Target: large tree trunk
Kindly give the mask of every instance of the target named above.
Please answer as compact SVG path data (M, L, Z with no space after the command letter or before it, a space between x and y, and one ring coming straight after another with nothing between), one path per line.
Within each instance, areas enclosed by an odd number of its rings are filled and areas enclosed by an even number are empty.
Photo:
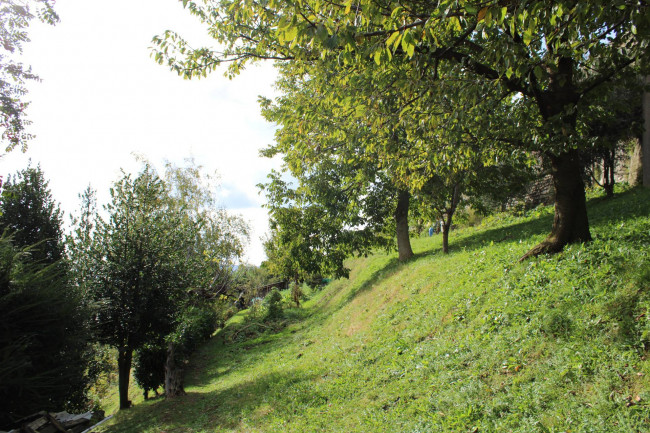
M409 233L408 214L410 201L410 193L405 190L400 190L398 193L398 200L396 209L394 215L396 226L396 232L397 242L399 261L405 261L409 259L413 256L413 253L410 242Z
M128 397L129 384L132 361L133 350L130 348L120 348L118 351L118 384L119 394L120 410L127 409L132 405Z
M173 343L169 343L166 363L165 364L165 398L172 398L181 395L185 395L184 386L184 372L183 365L179 365L176 358L175 347Z
M555 191L555 213L552 231L546 239L523 256L520 260L546 253L559 253L568 243L586 242L591 240L587 213L584 183L582 179L580 165L577 151L572 150L560 155L549 155L551 170Z
M520 261L540 254L560 252L568 243L586 242L591 240L586 205L585 187L583 181L578 151L574 149L557 154L547 153L546 156L550 162L551 172L555 190L555 213L552 231L546 239L522 257ZM573 80L574 60L568 57L559 57L557 71L552 74L548 90L541 93L536 99L543 118L547 125L551 126L558 138L563 137L570 141L572 136L576 135L577 105L580 99Z

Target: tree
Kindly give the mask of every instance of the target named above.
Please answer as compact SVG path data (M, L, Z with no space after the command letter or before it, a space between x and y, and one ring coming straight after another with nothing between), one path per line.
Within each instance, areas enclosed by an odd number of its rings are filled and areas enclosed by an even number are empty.
M354 254L368 254L373 247L392 245L392 236L386 233L385 214L390 211L381 205L387 201L382 193L382 182L377 182L375 190L367 187L365 196L355 194L366 184L353 185L345 182L345 174L336 171L337 165L332 165L328 171L323 163L313 177L301 177L301 184L296 188L285 182L277 172L270 173L270 182L263 186L269 202L271 235L265 242L265 251L268 257L267 266L271 273L297 282L307 280L316 275L332 275L336 277L347 277L349 271L342 261ZM369 216L365 217L359 212L360 206L369 210ZM374 204L380 209L375 212L370 209Z
M526 2L492 1L486 2L448 0L430 3L397 3L374 0L338 3L311 1L289 2L254 2L222 1L203 4L183 0L184 5L205 24L224 48L218 52L205 48L193 49L177 34L170 32L154 40L159 45L155 58L186 77L203 76L225 61L230 63L229 74L236 74L249 60L270 59L327 66L334 64L351 65L363 71L370 59L387 70L410 64L413 74L400 79L403 91L413 94L413 102L408 106L426 118L428 111L427 100L417 98L436 86L463 80L466 84L458 95L462 107L475 96L476 88L493 88L474 103L485 107L506 100L511 108L512 122L520 124L519 136L504 136L498 124L494 132L511 148L539 151L548 163L555 187L555 217L550 236L526 255L560 251L567 243L591 240L578 149L584 146L584 111L588 96L606 82L616 80L621 72L637 67L648 68L650 21L647 2L630 3L624 0L584 2L572 0L549 2L539 0ZM534 113L532 118L523 115Z
M409 113L408 106L409 95L402 91L398 80L407 72L366 67L363 74L350 67L330 68L299 66L289 63L280 67L281 77L275 85L284 93L274 101L263 100L263 113L267 119L277 124L276 143L263 151L266 156L283 155L283 168L300 182L301 201L324 206L330 219L337 220L342 214L341 229L352 227L371 227L373 233L385 235L392 229L396 235L399 260L404 261L413 255L409 238L409 210L411 202L426 201L419 207L436 220L444 219L443 252L448 252L448 235L454 213L463 199L492 195L497 191L492 185L498 183L502 188L510 178L520 180L528 169L525 152L519 150L501 151L495 145L480 137L490 132L490 125L507 121L507 111L497 106L485 112L469 104L463 109L462 121L454 115L459 103L451 95L459 93L459 86L446 85L443 92L432 90L426 95L418 96L430 107L425 121L420 113ZM288 198L281 189L267 189L271 212ZM396 83L378 93L381 83ZM421 127L435 123L435 128Z
M596 94L590 95L591 102L588 109L589 119L586 123L586 131L591 142L581 151L581 162L588 182L593 181L604 189L607 197L613 196L617 163L626 153L625 145L641 136L643 128L642 111L642 99L643 85L638 76L627 76L619 83L606 85Z
M61 260L64 255L64 247L62 235L62 214L58 206L54 201L48 186L49 182L45 178L39 165L35 168L29 167L10 177L4 185L0 206L0 228L12 233L14 244L20 247L29 247L34 261L50 264Z
M1 141L6 142L6 152L10 151L19 145L25 151L28 140L33 137L24 130L30 122L25 119L25 111L28 105L24 100L26 92L25 83L29 80L38 80L38 76L32 73L30 68L17 61L16 56L22 53L24 43L29 41L26 30L31 20L36 17L43 22L54 25L59 19L52 7L54 0L3 0L0 6L0 32L2 36L2 51L0 51L0 117Z
M97 217L90 247L87 241L88 222L79 226L74 244L91 252L88 256L81 253L74 256L80 258L79 269L83 269L84 261L89 258L91 264L87 286L91 297L97 306L94 319L96 339L117 349L121 409L129 408L128 394L129 378L134 351L143 349L143 354L152 347L166 345L165 384L166 397L183 394L183 370L186 358L196 345L195 327L203 337L208 326L214 331L216 324L210 302L223 290L226 283L222 277L232 270L233 264L242 253L246 227L240 218L228 215L223 209L214 208L214 191L211 184L204 184L199 167L192 165L181 168L168 164L164 180L146 163L137 177L125 174L111 189L112 202L104 207L110 219ZM92 208L92 195L86 194L86 209Z
M318 204L327 214L328 221L321 224L328 226L334 221L339 221L339 229L352 235L356 231L365 241L349 249L357 254L366 254L373 246L392 247L389 233L393 233L396 239L399 260L404 261L413 256L408 233L408 217L411 200L410 188L397 176L395 163L399 158L396 143L407 139L406 134L395 122L385 121L381 133L370 127L375 111L365 106L372 97L363 100L362 91L346 82L347 75L345 71L338 73L311 68L293 68L288 64L281 68L282 76L276 85L284 94L274 101L263 100L263 116L280 126L276 133L276 143L263 151L265 156L283 155L283 169L300 181L299 194L303 203ZM286 198L279 194L283 189L266 188L272 213L277 206L281 206ZM349 237L337 237L338 241L354 241ZM392 153L393 159L386 157L385 153ZM324 93L336 97L323 98ZM381 153L386 147L392 150Z
M0 405L0 427L39 410L58 411L63 409L76 410L85 407L86 395L91 379L87 375L88 358L87 332L84 326L86 319L79 295L68 284L65 269L56 263L50 264L34 261L29 247L17 247L10 236L2 235L0 241Z
M186 260L185 251L190 248L192 239L186 236L181 216L165 205L165 185L149 166L145 166L141 173L135 178L126 174L111 187L111 202L104 207L109 219L105 222L100 216L97 220L92 252L94 278L90 283L90 295L97 307L94 313L94 331L98 341L113 347L118 351L118 362L120 409L129 408L128 391L133 351L159 336L168 334L173 327L173 319L187 285Z
M231 287L234 277L234 268L244 250L244 244L248 237L249 229L240 217L229 214L225 209L218 207L215 192L217 188L212 177L204 174L201 166L197 166L191 158L183 168L166 163L165 183L167 188L166 201L169 208L180 214L184 228L185 235L190 242L185 252L186 262L184 266L188 276L185 295L175 317L173 330L164 338L167 345L167 355L165 363L165 396L169 398L184 394L184 368L192 352L215 331L217 323L217 315L215 311L215 304Z

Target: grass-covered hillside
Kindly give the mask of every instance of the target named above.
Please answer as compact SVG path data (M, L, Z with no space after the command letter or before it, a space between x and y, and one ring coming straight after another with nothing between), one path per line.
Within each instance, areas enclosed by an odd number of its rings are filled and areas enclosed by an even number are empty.
M522 217L500 215L483 221L480 226L452 232L450 255L440 253L440 236L414 239L415 259L400 265L394 253L350 260L351 279L335 281L312 295L300 308L286 311L285 326L246 339L253 323L241 312L194 357L188 376L188 395L173 400L155 399L118 414L104 430L111 432L627 432L649 431L650 427L650 190L635 189L610 199L592 198L589 208L594 242L568 247L563 253L518 263L518 258L544 237L551 227L552 209L543 209Z

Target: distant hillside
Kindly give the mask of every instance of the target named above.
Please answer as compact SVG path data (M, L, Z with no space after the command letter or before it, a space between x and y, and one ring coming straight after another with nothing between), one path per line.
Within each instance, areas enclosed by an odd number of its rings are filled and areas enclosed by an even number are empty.
M551 225L552 209L541 209L520 217L501 215L485 219L480 226L453 232L449 256L440 254L440 237L414 239L415 258L407 264L399 264L394 253L350 260L351 279L335 281L316 293L299 309L288 309L284 328L245 338L254 327L245 312L238 315L193 358L186 396L170 401L159 399L141 403L117 415L105 432L510 432L647 432L650 420L650 191L637 189L617 195L613 200L591 199L589 211L594 242L571 246L561 254L518 263L518 258L545 236Z

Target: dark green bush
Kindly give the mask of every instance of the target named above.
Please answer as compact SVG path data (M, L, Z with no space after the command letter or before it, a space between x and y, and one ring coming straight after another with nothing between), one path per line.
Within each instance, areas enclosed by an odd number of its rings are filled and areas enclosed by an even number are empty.
M175 345L177 353L188 356L192 353L213 334L217 327L218 319L217 313L212 309L208 307L190 307L183 312L179 320L175 330L166 339Z
M266 304L267 310L265 320L277 320L283 318L282 300L282 296L278 289L274 289L265 297L264 302Z
M164 389L165 375L165 363L167 355L167 344L163 341L160 342L147 344L138 350L135 355L134 366L134 376L137 383L143 389L145 401L147 399L149 391L153 391L158 396L157 390L162 386Z

